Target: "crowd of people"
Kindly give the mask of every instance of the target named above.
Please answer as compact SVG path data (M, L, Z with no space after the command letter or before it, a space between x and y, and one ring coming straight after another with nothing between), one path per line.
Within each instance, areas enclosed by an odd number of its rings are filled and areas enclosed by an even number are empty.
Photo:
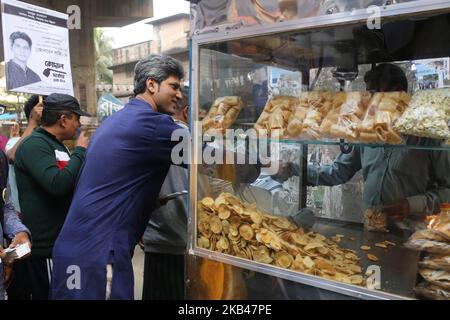
M178 142L170 139L175 130L187 130L188 96L181 83L185 73L180 62L168 56L153 55L138 62L135 68L135 95L124 108L104 121L90 141L80 129L80 116L90 116L82 110L76 98L62 94L51 94L40 101L38 96L32 96L23 107L29 123L21 137L11 138L6 147L6 153L0 153L1 179L3 193L1 234L8 240L0 249L0 277L0 299L5 299L5 290L9 300L83 299L134 299L133 271L131 261L135 247L147 228L145 240L147 255L156 254L158 243L150 238L158 234L163 237L166 232L179 235L180 242L174 246L174 253L179 256L185 249L185 233L187 218L185 199L177 199L168 206L167 201L159 201L160 192L172 193L174 188L187 189L186 163L182 163L180 168L171 168L171 150ZM165 265L162 271L171 270L177 280L176 290L168 285L168 295L160 298L183 298L184 278L182 261L161 260ZM7 260L6 247L12 248L26 244L31 247L31 253L12 263ZM164 211L170 210L172 204L180 209L173 218L181 221L176 228L165 220ZM75 147L70 152L63 142L72 139L77 135ZM146 270L153 270L156 266L152 259L146 259ZM152 285L155 275L146 271L146 283ZM149 288L144 288L144 296L157 298ZM154 218L149 221L149 215L155 211Z

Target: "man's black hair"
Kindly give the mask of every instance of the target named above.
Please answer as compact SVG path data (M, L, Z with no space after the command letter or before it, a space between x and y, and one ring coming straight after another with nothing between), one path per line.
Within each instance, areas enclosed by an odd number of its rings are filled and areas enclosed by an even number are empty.
M378 91L408 91L408 81L406 76L403 70L398 66L394 64L388 63L384 63L378 65L365 74L364 81L371 84L373 90Z
M41 125L48 127L52 126L57 123L57 122L61 117L63 115L68 116L66 117L72 118L76 114L66 109L49 109L44 107L41 119Z
M146 58L142 59L137 63L135 67L134 88L134 93L136 96L145 92L146 90L146 83L148 79L153 79L159 84L164 81L171 76L176 76L181 80L184 76L184 71L181 62L169 56L165 55L159 55L153 54Z
M184 86L183 85L180 89L182 94L182 99L178 101L177 105L177 109L182 109L187 106L189 106L189 88Z

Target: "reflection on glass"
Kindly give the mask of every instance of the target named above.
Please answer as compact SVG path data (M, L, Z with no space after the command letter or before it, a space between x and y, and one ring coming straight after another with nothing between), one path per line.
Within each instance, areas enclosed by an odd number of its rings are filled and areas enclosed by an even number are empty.
M216 141L204 145L218 147L218 140L226 141L229 133L240 132L229 140L268 141L279 146L276 154L266 154L278 167L275 172L261 164L198 165L196 205L197 212L195 244L198 248L245 259L241 261L273 266L267 272L288 270L354 286L360 291L377 290L405 297L445 298L449 263L448 258L450 220L446 203L450 203L450 163L448 122L450 118L450 35L449 14L442 13L385 21L380 30L369 30L364 23L318 29L301 30L200 45L199 113L204 129L215 129L206 134L216 137ZM324 1L343 10L349 5L367 5L368 1ZM229 150L232 154L246 148L246 142ZM262 160L258 149L246 152Z

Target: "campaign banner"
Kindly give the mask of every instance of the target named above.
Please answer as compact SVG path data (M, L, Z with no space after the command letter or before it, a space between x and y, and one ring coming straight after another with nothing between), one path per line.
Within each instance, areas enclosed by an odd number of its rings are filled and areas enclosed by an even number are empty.
M1 9L3 33L6 81L6 87L8 91L46 95L53 93L59 93L73 95L73 86L71 70L69 40L69 31L67 27L68 14L62 13L15 0L1 0Z
M124 103L118 99L113 95L110 93L101 96L98 101L97 111L98 119L101 122L114 113L120 110L124 107Z

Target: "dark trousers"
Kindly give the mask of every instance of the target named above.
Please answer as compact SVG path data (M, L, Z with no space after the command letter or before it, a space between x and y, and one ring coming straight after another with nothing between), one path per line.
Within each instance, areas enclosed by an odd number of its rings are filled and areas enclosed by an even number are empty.
M11 280L10 284L6 290L8 296L8 300L31 300L31 295L28 284L28 277L26 265L24 260L16 260L13 265Z
M143 291L142 300L183 300L185 297L185 260L184 255L177 255L153 253L145 253L144 276Z
M13 276L12 281L7 290L8 300L49 300L49 293L52 268L52 259L28 258L24 260L16 260L13 267Z

